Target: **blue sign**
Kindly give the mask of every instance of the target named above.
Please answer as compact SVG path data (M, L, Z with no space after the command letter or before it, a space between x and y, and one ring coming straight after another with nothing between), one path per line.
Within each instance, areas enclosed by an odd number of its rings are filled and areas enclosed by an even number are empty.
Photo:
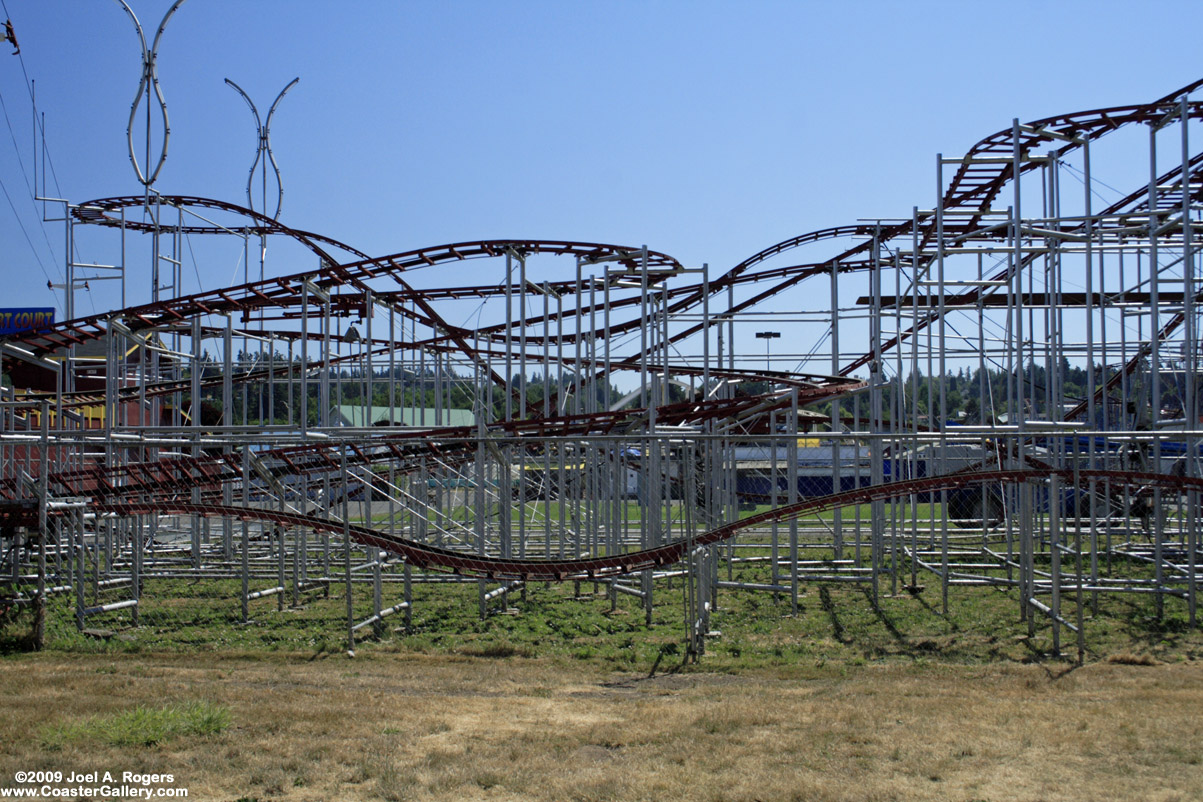
M9 308L0 310L0 336L26 331L47 328L54 324L55 308Z

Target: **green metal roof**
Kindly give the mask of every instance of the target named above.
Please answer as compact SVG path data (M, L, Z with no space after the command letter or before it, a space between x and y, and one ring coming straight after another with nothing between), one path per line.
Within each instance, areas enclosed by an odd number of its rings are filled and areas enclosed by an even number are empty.
M475 425L475 415L471 410L457 409L445 409L441 411L441 417L437 416L434 408L397 407L393 411L392 423L409 426L435 426L438 420L438 425L451 427L470 426ZM355 427L370 426L389 421L389 406L374 406L366 409L361 405L344 405L336 405L336 410L344 425Z

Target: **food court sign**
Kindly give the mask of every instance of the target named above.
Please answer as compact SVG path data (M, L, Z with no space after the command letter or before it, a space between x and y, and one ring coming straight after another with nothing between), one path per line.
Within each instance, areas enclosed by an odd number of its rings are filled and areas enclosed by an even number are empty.
M46 328L54 324L55 308L6 308L0 310L0 336L10 335L15 333Z

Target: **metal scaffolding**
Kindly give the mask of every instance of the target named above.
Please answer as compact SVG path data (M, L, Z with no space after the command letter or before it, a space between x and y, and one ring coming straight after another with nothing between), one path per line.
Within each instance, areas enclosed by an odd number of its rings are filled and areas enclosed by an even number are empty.
M1174 604L1197 626L1200 491L1196 247L1203 155L1189 146L1203 113L1199 81L1152 102L1013 123L957 158L936 158L936 202L902 217L814 231L767 248L726 271L687 266L645 247L538 240L471 241L376 257L229 202L156 193L63 204L66 237L116 230L122 283L143 250L151 261L149 302L56 323L0 343L11 386L0 400L0 485L4 604L43 609L48 593L74 593L77 623L127 610L135 625L147 591L184 594L197 577L229 579L244 621L257 601L274 596L278 609L344 586L348 645L393 614L411 615L414 582L476 582L481 617L532 582L592 582L642 603L650 621L653 593L666 577L683 577L689 653L700 655L720 591L768 591L797 601L805 583L864 583L875 596L938 581L945 609L953 586L1008 587L1032 633L1047 628L1058 651L1068 631L1083 654L1086 617L1110 594L1153 594L1159 615ZM238 286L181 294L184 243L195 237L241 243L247 265L257 242L261 277ZM292 242L317 258L317 269L263 278L267 240ZM966 369L975 377L977 410L960 417L946 376ZM1132 193L1104 203L1098 175L1145 173ZM352 584L371 585L370 611L352 605ZM782 332L781 347L761 353L755 337ZM492 277L470 285L456 275Z

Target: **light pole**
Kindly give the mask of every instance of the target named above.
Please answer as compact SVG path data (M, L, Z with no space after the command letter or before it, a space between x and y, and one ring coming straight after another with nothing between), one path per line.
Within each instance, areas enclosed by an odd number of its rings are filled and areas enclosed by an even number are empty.
M777 338L781 338L781 333L776 331L765 331L761 332L755 332L755 338L766 340L766 372L770 370L770 350L771 340Z

